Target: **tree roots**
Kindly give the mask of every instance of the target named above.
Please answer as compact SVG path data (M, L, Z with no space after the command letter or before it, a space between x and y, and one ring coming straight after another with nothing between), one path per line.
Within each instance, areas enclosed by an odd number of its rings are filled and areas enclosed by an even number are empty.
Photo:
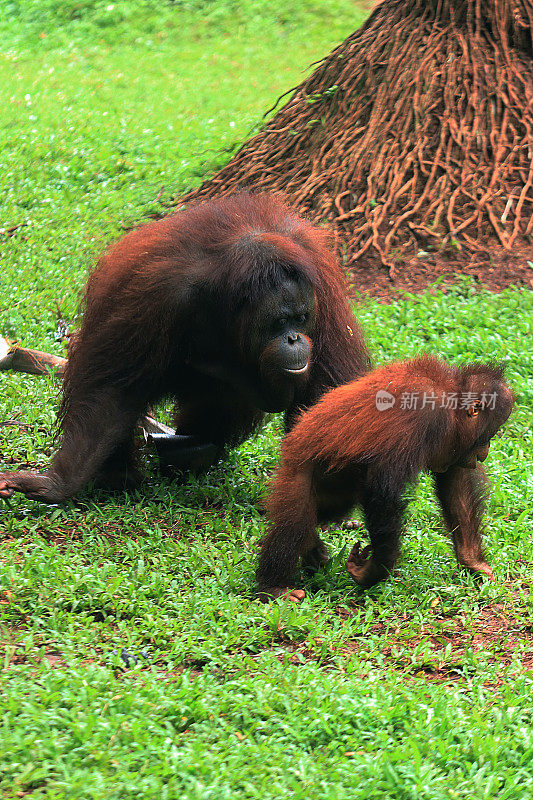
M284 193L292 203L318 221L330 222L338 249L349 263L372 249L393 274L392 258L398 253L429 242L432 249L450 247L473 254L494 245L508 249L533 243L533 0L385 0L376 7L365 25L329 54L268 123L244 145L221 171L179 202L226 194L242 186Z

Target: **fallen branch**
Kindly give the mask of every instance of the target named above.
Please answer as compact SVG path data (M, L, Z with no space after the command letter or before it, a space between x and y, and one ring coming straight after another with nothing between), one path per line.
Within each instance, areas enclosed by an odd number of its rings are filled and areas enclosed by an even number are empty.
M4 338L0 337L0 372L10 370L17 372L38 375L63 375L68 359L32 349L13 346ZM141 419L140 425L145 439L152 433L173 435L175 430L157 420L149 413ZM8 420L2 425L15 424L22 425Z
M11 345L4 339L0 337L0 371L11 370L19 372L37 375L63 374L67 361L65 358L56 356L50 354L27 348L23 348Z
M10 227L4 228L0 228L0 236L10 237L19 229L28 225L28 222L21 222Z

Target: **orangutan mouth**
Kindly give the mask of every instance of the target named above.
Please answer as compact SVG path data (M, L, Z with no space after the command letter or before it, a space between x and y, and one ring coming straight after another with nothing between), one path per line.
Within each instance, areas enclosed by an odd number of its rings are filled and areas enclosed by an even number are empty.
M302 367L296 368L285 368L284 371L293 374L302 374L307 371L307 370L309 366L309 362Z

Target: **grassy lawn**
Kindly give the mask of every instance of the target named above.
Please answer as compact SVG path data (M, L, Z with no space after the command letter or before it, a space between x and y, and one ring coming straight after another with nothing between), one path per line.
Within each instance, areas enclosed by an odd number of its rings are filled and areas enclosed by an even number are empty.
M533 796L532 483L533 291L510 289L497 296L482 292L472 283L460 282L454 289L398 298L394 304L361 303L358 312L377 362L430 350L459 363L473 359L503 360L519 400L515 414L493 446L488 465L493 490L487 515L486 547L498 581L480 586L457 568L427 479L413 490L402 557L394 578L365 594L358 591L343 570L343 556L354 535L332 526L325 535L334 557L329 567L307 582L308 596L300 607L258 604L253 595L257 543L265 529L259 501L276 460L281 427L278 418L204 477L172 482L160 477L148 453L146 488L135 495L86 494L67 506L50 508L17 496L0 507L0 797L126 800L131 798L372 800L519 799ZM127 224L150 213L223 162L283 91L301 80L303 67L324 54L364 19L363 4L347 0L260 0L159 3L137 0L109 3L92 0L0 0L0 229L0 334L61 355L65 346L55 340L58 313L74 323L80 289L93 256ZM0 468L46 464L50 456L58 383L4 372L0 377Z

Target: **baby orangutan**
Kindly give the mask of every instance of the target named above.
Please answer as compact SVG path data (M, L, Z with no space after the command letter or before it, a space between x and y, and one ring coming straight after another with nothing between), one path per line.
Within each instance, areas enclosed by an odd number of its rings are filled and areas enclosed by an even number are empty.
M495 579L482 553L481 526L485 480L481 462L487 458L491 439L509 416L515 400L498 367L474 364L458 368L428 356L379 368L359 379L330 391L301 416L282 445L282 461L273 481L267 507L270 529L262 545L257 578L261 599L266 600L287 593L289 600L300 601L305 592L292 588L300 556L305 568L316 569L327 561L327 550L316 530L317 525L343 519L356 504L362 506L371 546L352 549L347 565L348 572L358 585L367 589L388 576L398 557L400 536L406 503L403 498L406 485L415 481L420 471L431 470L446 524L452 536L458 562L471 571Z

